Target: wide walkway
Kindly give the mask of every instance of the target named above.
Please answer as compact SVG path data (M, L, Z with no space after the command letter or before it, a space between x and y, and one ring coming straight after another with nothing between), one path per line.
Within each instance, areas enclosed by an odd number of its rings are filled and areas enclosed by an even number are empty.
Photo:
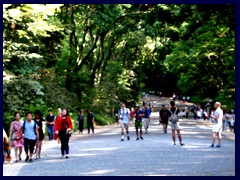
M130 141L120 142L120 129L115 125L106 126L97 128L95 135L86 135L86 129L84 135L74 134L70 141L70 159L61 159L61 154L56 141L50 142L46 141L43 146L42 159L36 160L32 163L21 162L3 166L3 176L83 176L87 175L100 176L107 176L111 175L116 176L127 176L131 175L138 176L223 176L235 176L235 135L231 132L223 132L222 148L209 148L211 141L211 122L181 119L183 142L187 145L184 147L178 146L173 148L170 130L168 127L168 134L163 134L162 130L162 126L158 124L158 112L152 113L152 120L150 124L149 133L143 135L144 140L136 141L135 131L133 126L130 127Z

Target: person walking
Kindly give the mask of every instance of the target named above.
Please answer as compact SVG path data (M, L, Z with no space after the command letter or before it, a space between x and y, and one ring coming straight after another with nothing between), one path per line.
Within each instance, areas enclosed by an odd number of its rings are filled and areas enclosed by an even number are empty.
M58 117L61 117L62 112L61 108L58 108L57 111L57 116L55 116L54 121L54 126L56 123L56 119L57 121ZM60 139L59 139L57 134L54 133L54 137L52 137L56 140L57 138L57 141L59 149L61 148L61 143Z
M147 107L147 105L145 105L143 111L144 117L143 115L143 120L145 132L146 135L148 132L148 131L150 120L151 111L150 108Z
M136 140L139 140L139 135L138 128L140 131L140 139L143 140L142 133L142 117L144 116L144 112L141 110L140 109L139 105L136 105L136 108L134 113L135 121L136 136L137 136Z
M48 133L49 141L53 140L54 132L54 122L55 116L53 114L51 109L48 110L48 115L46 117L46 122L48 130Z
M214 106L216 110L215 110L214 114L211 115L211 117L214 121L214 124L212 132L212 145L209 147L214 147L216 135L218 138L218 145L215 147L221 147L221 141L222 137L221 134L222 130L222 126L223 122L222 123L223 115L223 110L221 108L221 104L220 102L216 102Z
M38 131L39 137L36 143L36 159L41 159L41 151L44 138L43 127L43 123L45 120L43 119L43 115L41 111L40 110L36 110L34 114L35 116L35 118L33 119L36 123L38 127Z
M229 127L230 131L234 131L235 134L235 114L233 108L228 115L228 119Z
M32 120L32 114L31 112L27 112L26 115L26 120L24 120L21 126L24 134L24 148L26 156L25 162L33 162L32 158L34 150L34 148L38 139L39 139L39 135L38 126L34 120ZM30 151L30 155L29 153Z
M176 142L175 131L177 131L179 141L181 146L184 146L184 143L182 143L182 137L180 131L180 126L179 121L177 116L180 112L178 108L176 106L174 101L171 101L170 104L171 108L169 110L170 114L171 114L169 118L170 122L171 122L172 136L173 144L174 142L173 146L176 146Z
M90 134L90 128L92 130L92 134L94 134L94 115L91 111L90 108L88 111L87 120L88 134Z
M119 123L120 121L121 132L122 138L121 136L121 141L124 141L124 129L126 130L127 138L127 140L130 140L129 132L128 127L129 129L129 124L131 123L130 118L130 110L128 107L127 109L125 103L122 103L121 106L121 108L118 113Z
M57 136L54 136L54 137L56 141L57 137L60 139L61 143L61 150L62 158L63 158L65 154L65 158L68 159L69 157L69 138L71 137L72 129L72 124L71 119L69 115L67 110L65 109L62 110L62 115L57 117L56 122L54 127L54 131Z
M201 107L201 105L198 105L196 113L197 117L197 119L198 119L202 120L203 118L203 111Z
M3 165L4 163L11 164L12 164L11 157L11 145L10 140L5 130L4 129L3 127Z
M10 128L10 137L12 144L11 142L13 149L14 147L15 153L15 162L18 162L22 160L21 158L22 150L23 146L24 148L24 143L22 130L21 125L20 114L19 112L15 112L14 115L14 119L11 123Z
M223 121L222 132L225 132L227 128L228 115L226 109L223 109L223 120L222 118Z
M168 119L170 117L170 113L168 109L167 109L165 105L162 105L162 108L159 112L159 121L162 123L163 127L163 133L165 134L167 133Z
M78 115L78 123L79 135L80 133L83 134L84 124L84 111L82 110L81 109Z

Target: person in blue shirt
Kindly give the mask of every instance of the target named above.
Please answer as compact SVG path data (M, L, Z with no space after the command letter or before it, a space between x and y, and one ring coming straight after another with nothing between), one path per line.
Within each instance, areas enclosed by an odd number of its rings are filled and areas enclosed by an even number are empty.
M137 104L136 109L134 113L135 121L136 134L137 138L136 140L139 140L139 135L138 128L140 131L140 139L144 140L143 139L142 134L142 117L144 116L144 112L141 110L140 109L140 108Z
M39 138L39 133L38 128L39 128L37 124L36 124L34 120L32 120L32 114L31 112L27 112L26 115L26 120L23 122L22 122L21 126L23 130L24 134L24 148L26 155L25 163L26 162L32 162L32 157L34 149L36 143ZM30 152L30 157L29 154L29 150Z
M151 112L150 108L146 107L148 106L146 104L143 109L144 117L143 115L143 120L145 132L146 135L148 132L149 125Z

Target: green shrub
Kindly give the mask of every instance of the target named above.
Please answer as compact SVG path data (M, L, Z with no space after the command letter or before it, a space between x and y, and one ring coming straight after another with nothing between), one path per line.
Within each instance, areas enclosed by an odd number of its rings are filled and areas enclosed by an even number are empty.
M95 114L94 117L95 121L97 125L109 125L113 123L114 121L114 119L106 115Z

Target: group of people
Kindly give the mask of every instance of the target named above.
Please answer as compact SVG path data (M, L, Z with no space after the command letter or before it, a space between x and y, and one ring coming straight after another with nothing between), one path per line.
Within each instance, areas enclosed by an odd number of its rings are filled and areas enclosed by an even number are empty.
M142 122L144 122L145 133L149 132L147 131L151 117L151 112L150 107L149 109L145 103L144 106L142 110L140 108L137 104L135 110L130 111L130 109L126 107L125 103L121 103L121 108L118 112L118 118L120 125L122 138L121 136L121 141L124 141L124 129L126 130L127 140L130 140L129 131L129 124L132 124L134 119L136 123L134 123L136 131L136 139L137 141L141 139L142 140L144 139L142 135ZM182 141L182 137L180 131L180 127L178 119L176 121L173 117L178 115L180 111L179 110L175 105L175 104L174 100L170 102L171 108L167 109L164 104L162 111L161 109L159 118L161 122L163 125L163 129L164 133L167 133L167 127L169 119L172 123L171 122L172 135L173 145L176 146L176 134L175 132L177 131L178 138L181 146L184 146L184 143Z
M24 149L26 156L25 162L33 162L33 154L36 153L36 159L41 159L41 152L45 131L44 124L47 124L49 140L50 141L54 139L60 141L60 146L62 158L69 159L69 139L73 131L73 127L72 122L67 110L58 108L57 111L57 116L53 116L52 110L49 110L45 120L40 110L36 110L34 114L27 112L25 121L21 121L21 116L19 112L14 112L14 119L11 123L9 137L8 139L4 130L3 134L4 152L7 152L7 156L9 159L11 146L15 151L15 162L21 161L22 149ZM126 132L127 140L130 140L129 131L129 126L134 122L136 133L136 140L144 140L142 127L143 125L146 133L148 133L148 129L151 118L151 110L145 102L142 110L138 104L135 108L130 109L126 107L125 103L121 103L121 108L118 110L116 122L121 126L121 141L124 141L124 129ZM221 138L222 140L221 132L226 129L225 124L228 120L231 130L234 131L235 115L233 110L228 114L221 109L221 104L217 101L214 106L216 110L211 112L210 118L214 124L212 134L212 145L209 147L214 147L216 137L218 137L218 143L216 147L221 147ZM171 123L173 146L176 146L176 132L178 137L180 145L184 146L180 130L181 130L178 115L180 113L180 109L176 107L175 101L170 101L170 109L163 105L162 108L159 112L159 121L163 126L163 132L167 134L167 127L170 120ZM90 128L94 134L94 116L90 109L88 112L87 118L88 130L88 135L90 132ZM82 109L78 116L78 127L79 133L83 134L84 124L84 113ZM201 105L197 105L197 110L201 109Z
M144 108L141 110L139 105L136 105L135 109L133 108L130 109L126 107L125 103L123 103L121 105L121 109L118 111L117 115L117 123L120 125L121 129L121 141L124 141L124 129L126 130L127 138L127 140L130 140L129 131L129 124L131 125L135 119L134 126L135 124L136 134L136 140L142 139L140 140L143 140L144 139L142 133L143 135L142 128L143 124L141 123L144 123L144 127L146 135L148 133L148 129L149 125L151 112L150 108L148 108L146 104L144 104Z
M22 149L24 149L26 156L25 162L33 162L33 154L36 154L36 159L41 159L41 151L44 138L45 130L45 124L48 128L48 135L50 141L54 139L57 140L58 138L61 143L61 152L62 156L68 158L69 150L69 145L68 147L69 139L70 135L71 137L72 129L72 124L71 119L66 109L61 110L59 107L58 111L57 116L52 115L52 110L49 110L46 119L43 118L43 115L40 110L36 110L33 115L31 111L26 113L26 118L24 121L20 120L21 116L19 112L14 112L14 118L11 123L10 127L10 131L8 141L12 148L14 148L15 154L15 162L18 162L22 160ZM6 138L5 139L6 142Z
M87 125L88 133L89 135L91 130L93 135L94 133L94 115L90 109L88 109L87 118ZM80 110L78 116L76 123L76 124L78 128L79 134L83 134L84 126L84 111L82 110Z

